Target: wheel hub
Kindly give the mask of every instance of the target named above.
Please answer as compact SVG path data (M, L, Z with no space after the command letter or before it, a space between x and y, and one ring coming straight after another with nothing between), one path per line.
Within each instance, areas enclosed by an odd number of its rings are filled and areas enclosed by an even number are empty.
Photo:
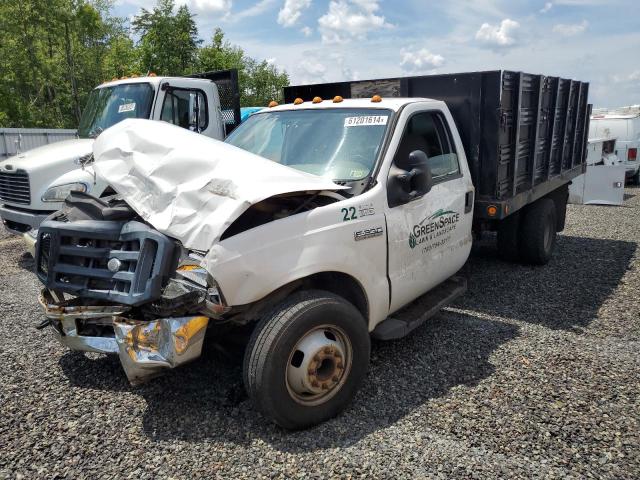
M350 364L350 346L343 333L329 327L322 327L313 330L304 335L294 348L287 366L287 385L291 394L297 401L305 403L322 401L340 387Z

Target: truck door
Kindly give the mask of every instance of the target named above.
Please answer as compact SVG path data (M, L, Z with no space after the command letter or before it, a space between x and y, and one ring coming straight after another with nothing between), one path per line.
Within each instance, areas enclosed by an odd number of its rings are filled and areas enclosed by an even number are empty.
M458 132L453 133L449 125L455 125L449 113L437 110L424 111L424 106L413 104L403 110L399 125L406 125L394 154L394 165L400 156L407 156L416 149L426 153L434 185L427 194L393 207L389 207L386 211L389 248L389 275L391 290L391 313L429 290L454 274L465 262L471 249L471 235L473 196L473 188Z
M155 111L155 118L205 135L220 140L224 139L223 126L220 119L219 100L215 86L212 82L202 80L186 79L172 79L162 84Z

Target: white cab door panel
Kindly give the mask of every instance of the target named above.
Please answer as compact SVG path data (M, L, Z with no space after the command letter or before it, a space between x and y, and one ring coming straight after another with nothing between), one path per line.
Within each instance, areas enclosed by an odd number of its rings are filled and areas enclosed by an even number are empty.
M164 121L197 132L209 137L220 140L224 140L224 126L221 120L221 115L219 99L217 89L213 82L200 79L178 78L171 78L161 83L154 109L153 119Z
M448 125L454 125L449 113L437 110L426 110L419 104L411 104L403 111L399 125L405 125L401 139L394 154L394 162L398 155L408 155L411 151L420 150L427 154L434 184L431 190L421 197L391 208L387 206L386 214L389 246L389 278L391 286L390 314L436 286L454 274L465 262L471 249L471 233L473 205L473 188L461 143L456 131Z

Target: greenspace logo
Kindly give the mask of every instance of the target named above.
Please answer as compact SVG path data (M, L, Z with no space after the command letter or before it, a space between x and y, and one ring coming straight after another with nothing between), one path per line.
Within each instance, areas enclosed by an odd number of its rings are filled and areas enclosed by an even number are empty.
M422 221L415 225L410 233L408 242L411 249L414 249L417 245L434 240L454 230L460 218L460 214L452 210L440 209L423 219Z

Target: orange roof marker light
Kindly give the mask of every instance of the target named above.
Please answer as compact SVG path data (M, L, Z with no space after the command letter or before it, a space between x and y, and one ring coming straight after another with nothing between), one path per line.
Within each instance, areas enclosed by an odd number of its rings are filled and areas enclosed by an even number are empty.
M496 206L492 205L491 205L487 207L487 212L490 217L495 217L498 211Z
M338 95L333 98L333 103L341 103L343 101L343 97Z
M300 105L300 104L304 103L304 102L302 98L296 98L293 103L295 105Z
M271 101L268 105L269 108L271 108L275 107L279 105L278 102L274 101Z
M151 71L148 75L148 77L156 77L157 75L156 73L152 72Z
M380 103L382 101L382 97L379 95L375 95L371 98L371 102L376 103Z
M317 96L313 98L312 103L315 104L321 103L324 100L321 97Z

